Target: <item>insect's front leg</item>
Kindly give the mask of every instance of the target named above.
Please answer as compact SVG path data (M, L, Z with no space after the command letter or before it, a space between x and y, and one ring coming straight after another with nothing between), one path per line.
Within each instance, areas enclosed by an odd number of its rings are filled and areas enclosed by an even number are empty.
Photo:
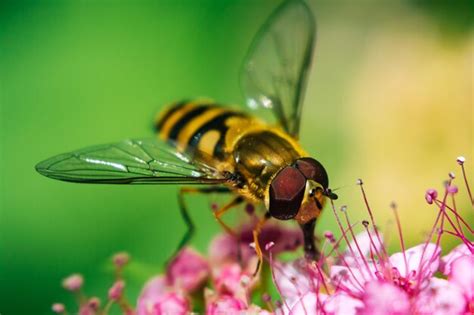
M304 241L304 247L305 257L310 260L319 260L320 254L320 253L315 244L315 237L314 233L315 229L316 219L312 219L312 220L300 225L302 229Z
M226 187L218 186L220 187L184 187L179 190L178 195L178 203L181 215L186 225L187 229L172 257L176 256L176 255L191 239L193 235L195 230L195 226L190 215L189 216L188 208L186 205L184 196L187 194L199 194L222 193L228 193L231 191Z

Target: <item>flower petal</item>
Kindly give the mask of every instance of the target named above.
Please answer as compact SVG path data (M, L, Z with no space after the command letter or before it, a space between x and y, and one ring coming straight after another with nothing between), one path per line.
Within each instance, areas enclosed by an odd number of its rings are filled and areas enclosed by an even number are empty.
M456 247L448 254L442 257L440 267L440 271L445 275L449 275L451 272L451 264L458 258L465 255L471 255L471 253L468 248L466 244L462 243Z
M453 284L444 279L432 278L430 281L429 286L416 297L415 303L416 313L421 314L429 314L436 315L453 314L451 315L463 314L466 306L466 301L461 291Z
M363 297L364 308L360 310L358 314L363 315L396 315L409 314L410 304L408 295L402 290L390 283L386 282L374 281L367 283Z
M354 240L350 242L344 253L344 257L346 261L350 266L357 265L354 259L359 260L358 264L363 264L364 259L369 256L371 249L373 250L371 239L372 239L377 251L380 251L382 244L378 240L376 236L374 236L372 231L370 237L366 230L362 232L357 234ZM380 236L382 243L383 241L382 236ZM350 248L354 252L353 256Z
M363 302L360 300L350 296L345 293L341 292L332 295L325 301L324 306L325 313L328 315L337 314L351 315L357 313L358 309L364 306Z
M203 285L209 274L209 266L206 260L197 252L189 248L185 248L178 253L178 254L171 262L168 267L167 274L167 279L168 283L189 293L193 292Z
M438 269L441 250L436 244L430 243L426 244L421 244L408 249L405 252L408 266L406 266L403 254L401 251L390 256L390 262L392 267L396 268L402 277L408 278L414 272L416 275L421 270L421 282L428 280Z
M473 254L468 256L462 256L458 258L452 262L451 271L449 278L448 278L451 283L455 285L461 290L468 301L474 302L474 258Z
M273 269L274 277L275 278L277 287L282 298L287 304L291 304L295 301L300 299L307 293L313 291L317 286L317 280L309 274L304 261L297 260L290 263L274 263ZM312 279L313 283L310 283Z
M241 314L241 311L245 310L247 307L246 303L242 300L231 295L224 294L226 295L215 296L210 299L206 300L206 315L220 315L224 314L233 315Z

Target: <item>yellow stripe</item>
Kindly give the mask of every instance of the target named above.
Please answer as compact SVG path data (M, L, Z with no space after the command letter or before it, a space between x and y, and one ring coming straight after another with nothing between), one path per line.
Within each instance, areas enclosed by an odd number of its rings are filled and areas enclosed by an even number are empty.
M195 118L180 131L177 141L177 149L182 152L186 150L188 142L194 133L203 125L225 111L224 109L220 108L211 108L199 116Z
M170 131L179 119L192 110L196 107L196 103L194 102L190 102L179 109L174 113L165 121L161 130L160 131L160 137L165 140L167 140L169 135Z

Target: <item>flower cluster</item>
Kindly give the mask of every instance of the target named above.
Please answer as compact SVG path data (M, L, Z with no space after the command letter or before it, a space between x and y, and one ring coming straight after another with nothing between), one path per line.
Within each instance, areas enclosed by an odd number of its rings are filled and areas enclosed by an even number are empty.
M277 309L277 314L419 314L474 314L474 243L468 239L468 234L472 239L473 229L459 214L456 204L458 189L454 184L454 174L450 173L441 198L436 190L432 189L427 190L425 198L428 203L437 207L438 215L426 241L406 250L396 204L392 205L398 229L401 251L393 254L389 255L382 236L375 223L362 181L358 180L370 220L362 222L363 232L356 236L345 206L338 212L332 202L331 206L341 231L342 236L338 241L331 232L326 232L323 247L323 256L318 262L309 262L303 259L285 263L272 261L275 283L284 302L281 308ZM442 235L452 235L462 242L447 255L441 256L440 240ZM470 201L474 205L464 168L464 158L460 157L458 161L462 168L463 176ZM341 250L339 245L343 240L347 245L347 249Z
M251 211L252 220L238 229L237 235L223 234L217 236L210 244L207 258L190 248L184 248L170 261L164 273L147 280L133 308L124 295L125 282L121 272L130 259L126 253L118 253L113 257L116 273L116 280L109 290L107 302L102 306L98 297L87 297L82 293L83 277L75 273L63 281L63 287L77 296L79 303L78 314L83 315L108 314L115 303L126 315L188 314L194 311L210 314L274 314L278 315L295 314L352 314L367 315L390 314L474 314L474 244L470 239L474 230L459 214L456 202L458 190L454 183L455 175L450 173L442 194L433 189L427 190L425 197L427 203L436 207L438 215L428 236L422 244L406 249L396 204L391 204L397 224L400 243L400 252L389 254L382 234L377 227L362 181L357 181L370 219L359 225L363 232L356 234L357 225L350 222L347 207L343 206L338 210L331 199L331 207L339 227L341 236L337 237L331 232L324 233L320 260L312 261L302 258L285 262L277 255L282 252L295 250L303 243L300 229L289 229L275 223L269 223L262 229L259 239L272 281L281 299L274 302L266 290L265 272L255 274L258 260L254 250L252 231L255 225L255 214ZM455 237L461 243L443 257L440 242L442 235ZM464 168L464 157L458 158L470 203L474 203ZM63 304L56 303L51 307L56 314L68 314Z

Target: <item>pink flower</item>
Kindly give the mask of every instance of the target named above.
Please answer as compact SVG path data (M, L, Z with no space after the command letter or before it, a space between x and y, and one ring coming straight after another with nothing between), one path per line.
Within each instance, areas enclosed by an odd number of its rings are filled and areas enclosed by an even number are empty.
M125 265L129 262L130 258L129 254L125 252L118 252L120 253L116 253L112 258L112 260L115 266L119 268L123 267Z
M169 292L164 295L153 304L153 309L152 313L146 313L144 314L161 315L166 315L170 314L177 315L183 315L187 314L190 310L190 306L188 300L183 296L177 293L173 292Z
M125 287L125 283L123 280L119 280L117 281L116 281L110 289L109 288L108 295L109 299L113 301L117 301L122 297L123 291Z
M323 305L325 312L325 314L329 315L336 314L344 314L346 315L357 314L357 311L363 307L363 303L362 301L351 296L343 292L339 292L330 296L325 300Z
M255 250L248 245L254 242L252 230L253 232L256 222L253 221L250 223L242 225L238 231L238 235L237 239L231 235L225 234L218 236L210 243L209 252L210 261L215 265L222 264L228 262L237 262L240 254L240 260L246 263L255 255ZM302 235L300 230L295 228L288 228L278 224L269 222L263 227L259 237L259 243L265 255L270 249L274 255L287 251L293 251L302 245ZM266 247L271 241L275 244L267 249Z
M139 315L185 314L191 310L189 302L184 296L176 292L172 292L167 285L167 282L164 276L157 276L148 281L145 285L138 299L136 313Z
M247 304L242 300L231 295L226 294L222 295L216 296L211 296L206 298L206 315L236 315L241 314L241 311L246 310Z
M308 265L304 259L286 263L281 263L275 262L272 267L276 285L282 298L289 304L292 305L303 297L309 292L314 292L314 288L318 287L318 280L314 276L310 274Z
M451 272L448 278L450 283L454 285L461 291L465 298L468 303L472 303L474 308L474 258L473 254L468 256L462 256L458 258L452 262Z
M444 279L432 278L430 281L429 286L419 294L414 303L415 303L414 307L419 314L424 314L441 315L450 314L452 315L463 314L466 307L466 302L460 290L454 285Z
M469 249L466 244L463 243L454 248L450 253L442 257L440 265L440 271L447 276L451 274L452 267L452 263L457 259L463 256L470 256L471 254L470 250Z
M199 254L195 251L189 248L185 248L179 252L177 256L173 259L168 267L167 274L167 280L169 284L188 292L193 292L201 287L206 280L209 274L209 266L206 260Z
M360 310L358 314L363 315L398 315L409 314L410 308L410 302L407 293L392 284L385 282L374 281L367 283L362 299L364 306Z
M65 308L64 304L60 303L54 303L52 306L52 311L56 313L60 314L65 312Z
M79 291L83 284L83 279L82 275L78 274L73 274L69 276L62 281L62 285L66 290L71 291Z
M245 288L243 279L247 279L250 277L243 272L240 265L236 263L229 263L221 267L215 272L214 279L214 286L217 292L224 294L236 294L241 291L246 289Z

